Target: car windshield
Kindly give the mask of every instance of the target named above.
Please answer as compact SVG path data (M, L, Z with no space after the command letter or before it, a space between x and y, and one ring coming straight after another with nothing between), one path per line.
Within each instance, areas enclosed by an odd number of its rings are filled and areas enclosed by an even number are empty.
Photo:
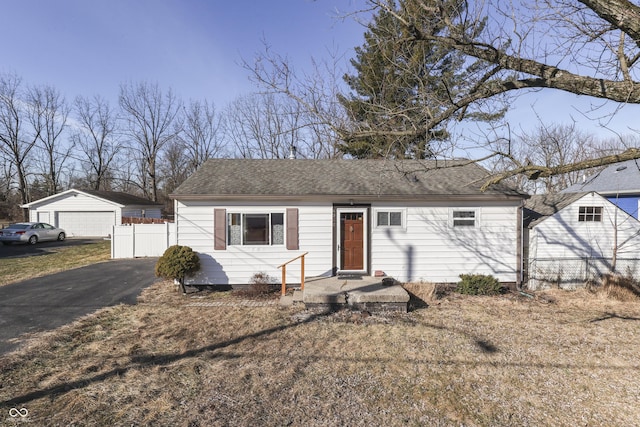
M7 229L26 229L30 227L30 224L12 224L7 227Z

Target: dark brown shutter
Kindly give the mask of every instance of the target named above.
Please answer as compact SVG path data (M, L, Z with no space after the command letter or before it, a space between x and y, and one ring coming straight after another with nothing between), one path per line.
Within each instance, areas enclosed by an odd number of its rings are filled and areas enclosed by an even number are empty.
M226 250L226 209L214 209L214 250Z
M287 226L286 246L287 250L299 250L298 225L298 208L287 208L286 211L286 228Z

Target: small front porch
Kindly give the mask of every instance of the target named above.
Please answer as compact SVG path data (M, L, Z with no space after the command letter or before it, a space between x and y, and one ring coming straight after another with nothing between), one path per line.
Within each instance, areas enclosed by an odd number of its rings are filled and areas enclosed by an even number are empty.
M373 312L389 311L398 312L407 312L409 295L405 289L391 278L355 275L339 275L331 277L321 277L305 278L303 289L295 288L293 294L287 293L281 297L281 305L304 304L305 308L316 308L330 310L348 309Z

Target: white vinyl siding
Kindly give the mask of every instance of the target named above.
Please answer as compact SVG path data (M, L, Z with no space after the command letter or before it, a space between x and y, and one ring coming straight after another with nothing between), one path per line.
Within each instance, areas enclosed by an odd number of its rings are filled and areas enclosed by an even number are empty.
M487 206L477 207L455 206L462 211L474 211L483 218L483 227L464 227L464 233L451 226L452 205L431 203L407 208L405 229L374 230L371 243L372 253L372 271L380 270L399 281L427 281L439 283L453 283L459 281L459 275L469 273L491 274L503 282L515 282L517 272L517 215L519 202L512 202L511 205L491 204Z
M587 276L594 278L608 271L616 240L618 248L617 256L619 268L625 259L635 260L640 252L640 222L596 193L590 193L534 226L529 232L528 279L527 286L531 289L540 289L551 285L572 288L583 286ZM580 206L600 207L600 221L588 220L580 217Z
M310 252L305 258L305 276L327 275L331 273L332 257L332 206L324 204L298 204L289 206L281 203L254 203L214 204L210 202L186 202L176 201L177 244L189 246L200 255L202 270L194 277L189 279L188 283L199 284L247 284L255 273L264 272L281 282L281 271L278 266L305 252ZM299 208L298 232L299 236L299 250L287 250L284 245L255 245L251 246L229 245L223 250L214 250L214 208L223 208L228 213L240 212L248 214L262 214L270 212L285 212L287 208ZM300 260L287 265L287 282L292 283L300 283Z
M121 221L121 208L112 203L104 200L89 196L83 193L67 193L41 204L36 204L30 208L30 219L36 222L41 215L48 215L50 224L65 229L68 237L103 237L112 234L112 225L119 225Z
M334 208L332 203L311 202L291 204L274 202L216 203L209 201L176 201L177 243L190 247L200 255L202 270L187 282L194 284L247 284L254 273L263 272L280 281L281 271L278 266L305 252L310 252L305 258L305 273L306 277L331 275L335 262ZM370 214L373 224L368 230L371 273L380 270L401 281L425 281L453 283L459 281L459 275L465 273L491 274L503 282L515 282L517 271L517 224L519 201L488 203L484 206L460 204L454 208L473 209L482 220L482 227L466 227L463 233L450 226L451 205L444 203L425 203L411 207L398 203L376 203L371 205ZM299 212L299 250L287 250L282 246L259 245L255 246L228 245L224 250L214 250L214 212L216 208L225 209L227 213L240 212L257 214L297 208ZM403 212L404 227L375 227L377 211ZM288 283L299 283L300 260L287 265L287 279Z
M640 223L634 218L616 207L598 194L590 193L560 211L537 224L530 232L530 259L539 258L557 258L612 257L616 228L618 244L625 243L618 248L618 257L624 257L635 258L640 250ZM579 210L580 206L602 206L601 221L580 221Z

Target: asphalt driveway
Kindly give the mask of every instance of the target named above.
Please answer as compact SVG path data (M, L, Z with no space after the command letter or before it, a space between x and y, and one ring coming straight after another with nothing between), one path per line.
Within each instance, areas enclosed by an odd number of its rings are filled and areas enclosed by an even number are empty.
M80 246L101 241L101 239L73 238L69 238L63 241L55 241L39 242L35 245L31 245L23 243L15 243L8 245L0 244L0 258L16 258L30 256L44 255L58 250L61 248L73 246Z
M0 287L0 355L16 348L20 343L15 339L23 334L54 329L101 308L122 303L135 304L137 297L143 289L158 280L154 274L154 268L157 258L140 258L138 259L112 260L13 284Z

